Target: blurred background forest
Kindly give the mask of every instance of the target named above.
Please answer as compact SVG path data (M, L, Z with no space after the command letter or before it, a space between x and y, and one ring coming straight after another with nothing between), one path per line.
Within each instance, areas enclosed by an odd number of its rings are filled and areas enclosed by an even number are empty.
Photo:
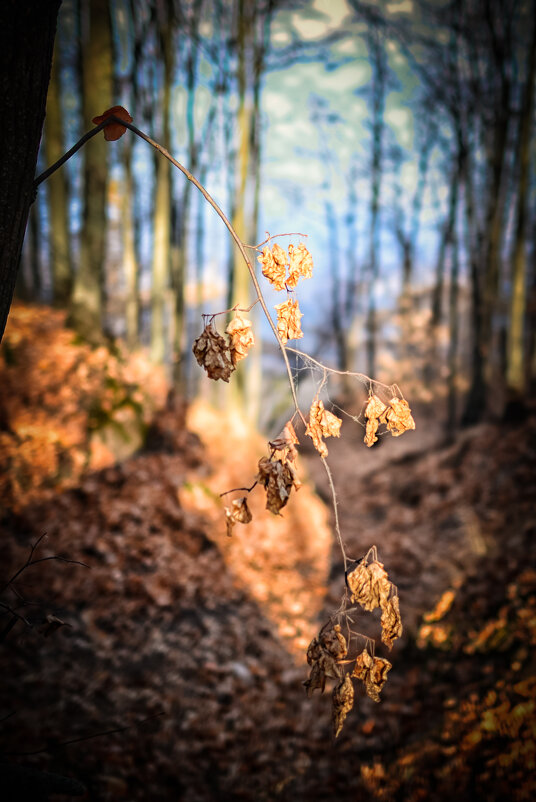
M257 342L228 385L209 381L191 353L204 315L252 305L256 298L245 264L217 215L180 171L129 130L115 143L98 134L39 187L28 222L14 302L0 351L0 461L2 589L0 593L0 777L14 800L87 794L94 799L283 800L530 800L536 796L536 592L536 412L536 146L535 142L536 2L531 0L63 0L60 9L37 175L61 157L107 108L118 105L200 180L228 216L241 239L252 247L277 234L282 247L303 241L314 258L313 279L298 286L304 338L296 345L322 363L399 386L414 411L417 430L368 450L363 443L363 385L332 376L322 390L327 407L345 416L340 439L329 446L344 542L357 559L374 544L399 590L405 631L390 657L394 665L379 706L361 697L337 742L332 739L329 696L304 697L307 644L339 603L345 582L341 553L333 542L329 483L301 430L298 469L307 482L280 519L263 510L264 499L252 500L253 522L226 538L221 492L252 483L258 459L292 413L292 401L277 344L257 305L249 313ZM290 358L304 412L322 382L323 370ZM282 299L268 286L268 306Z

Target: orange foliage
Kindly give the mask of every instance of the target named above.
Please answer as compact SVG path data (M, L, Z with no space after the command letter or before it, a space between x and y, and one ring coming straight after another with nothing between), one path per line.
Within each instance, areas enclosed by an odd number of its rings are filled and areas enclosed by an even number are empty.
M103 347L95 349L76 341L74 332L64 327L66 313L42 307L16 305L12 309L0 351L0 417L2 424L0 435L0 494L7 505L18 509L53 488L62 488L75 482L86 470L114 463L116 457L111 447L100 439L113 429L123 441L133 437L148 425L156 408L164 404L167 391L164 375L140 354L128 355L118 346L113 353Z

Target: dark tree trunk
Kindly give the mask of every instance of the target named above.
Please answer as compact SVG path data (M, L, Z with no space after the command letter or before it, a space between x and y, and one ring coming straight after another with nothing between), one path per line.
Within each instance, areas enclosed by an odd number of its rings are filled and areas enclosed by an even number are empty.
M12 299L29 210L34 197L33 182L44 118L57 18L60 0L43 0L37 3L30 0L2 0L0 7L0 111L2 122L0 129L0 340L3 335Z

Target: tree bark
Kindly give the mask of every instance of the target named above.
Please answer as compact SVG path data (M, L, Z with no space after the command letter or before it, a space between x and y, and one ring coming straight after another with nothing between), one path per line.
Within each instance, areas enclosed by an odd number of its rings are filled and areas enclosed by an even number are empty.
M33 182L43 124L58 12L60 4L59 0L46 0L36 3L31 0L4 0L0 5L0 111L2 118L0 129L0 150L2 161L0 169L0 340L3 335L13 295L28 216L34 196Z
M70 297L72 282L72 266L70 248L67 175L65 169L59 169L47 181L49 216L49 248L54 302L57 306L66 307ZM47 165L55 163L65 152L62 123L59 57L57 45L53 59L51 76L47 98L45 132L45 147Z
M75 277L71 305L70 321L80 335L90 342L96 343L102 341L104 300L104 266L106 242L106 211L108 168L107 163L109 145L101 134L92 138L84 147L84 206L80 248L80 264ZM82 77L83 99L82 109L84 129L89 127L93 117L100 114L112 105L112 47L110 9L108 0L86 0L82 5Z

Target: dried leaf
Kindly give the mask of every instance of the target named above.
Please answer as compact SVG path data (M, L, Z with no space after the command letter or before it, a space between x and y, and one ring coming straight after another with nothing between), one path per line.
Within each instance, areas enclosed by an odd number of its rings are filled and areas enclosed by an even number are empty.
M132 122L132 118L126 109L121 106L115 106L106 110L103 114L92 119L93 124L98 125L111 116L115 116L130 123ZM114 141L118 139L126 132L127 128L119 123L111 122L104 128L104 136L107 141Z
M388 599L391 589L391 584L388 580L388 576L381 563L374 561L368 565L361 560L353 571L349 572L346 577L348 585L352 593L351 600L359 604L367 611L371 611L384 604Z
M52 634L60 628L64 626L72 626L53 614L47 614L44 622L39 628L39 632L46 637L50 636Z
M389 403L390 405L385 414L388 429L394 437L402 435L405 431L415 429L415 423L408 403L406 400L393 397Z
M354 702L354 688L349 674L346 674L343 680L334 688L332 698L332 718L334 734L336 738L340 733L347 715L352 709Z
M241 497L241 498L233 500L231 507L225 507L227 531L227 535L231 537L233 527L237 522L247 524L253 519L247 503L247 497Z
M371 656L366 647L361 654L356 658L355 664L351 676L361 680L364 684L367 695L376 702L380 701L379 695L387 679L387 674L392 666L388 660Z
M339 438L342 421L332 413L324 408L323 402L319 399L315 399L312 404L309 413L309 422L306 428L306 434L312 438L315 447L324 458L328 453L327 447L321 437L335 436Z
M365 681L365 689L368 696L376 702L380 701L380 693L387 680L387 674L392 667L391 663L385 659L374 657L372 660L372 664Z
M322 653L322 647L320 642L318 638L314 637L308 647L306 655L307 657L307 662L311 665L321 657Z
M387 411L387 407L376 395L372 395L369 400L365 409L364 414L367 421L366 424L366 431L364 441L367 446L371 447L377 440L376 434L378 427L381 422L385 422L384 415Z
M313 264L313 260L311 255L303 243L301 243L296 247L290 243L288 250L289 256L289 275L287 279L286 284L289 289L294 289L300 277L307 278L312 277Z
M364 682L366 682L368 676L373 665L373 659L366 648L365 648L362 653L357 656L352 674L351 676L356 678Z
M321 646L332 656L336 659L340 660L346 657L348 650L346 640L341 631L341 627L337 624L332 628L321 633L320 640Z
M204 330L201 334L194 342L192 349L197 361L205 370L210 378L215 380L222 379L228 383L230 376L234 369L228 346L224 338L216 331L211 322Z
M246 357L249 349L253 346L255 342L252 330L252 325L250 321L237 315L228 325L226 331L230 339L230 355L233 366Z
M296 480L290 468L290 462L283 463L281 460L270 459L266 457L262 457L259 461L258 466L259 471L255 479L265 486L267 499L266 508L275 514L279 514L280 510L285 506L288 501L290 491Z
M278 436L271 441L269 443L270 448L280 451L287 449L295 452L294 445L299 443L292 421L288 421L283 429Z
M394 640L402 635L403 629L399 606L399 598L395 595L386 601L382 606L381 624L382 628L382 633L381 640L391 649Z
M285 285L287 258L285 251L276 243L271 252L267 245L263 250L262 255L257 258L262 266L262 273L267 278L277 291L284 289Z
M300 321L303 316L299 309L298 300L287 299L289 300L275 306L278 318L277 325L277 329L282 342L285 343L289 340L298 339L303 337Z
M304 681L303 684L309 697L311 696L315 689L320 689L322 693L324 692L326 680L326 676L319 660L316 660L312 666L308 680Z

